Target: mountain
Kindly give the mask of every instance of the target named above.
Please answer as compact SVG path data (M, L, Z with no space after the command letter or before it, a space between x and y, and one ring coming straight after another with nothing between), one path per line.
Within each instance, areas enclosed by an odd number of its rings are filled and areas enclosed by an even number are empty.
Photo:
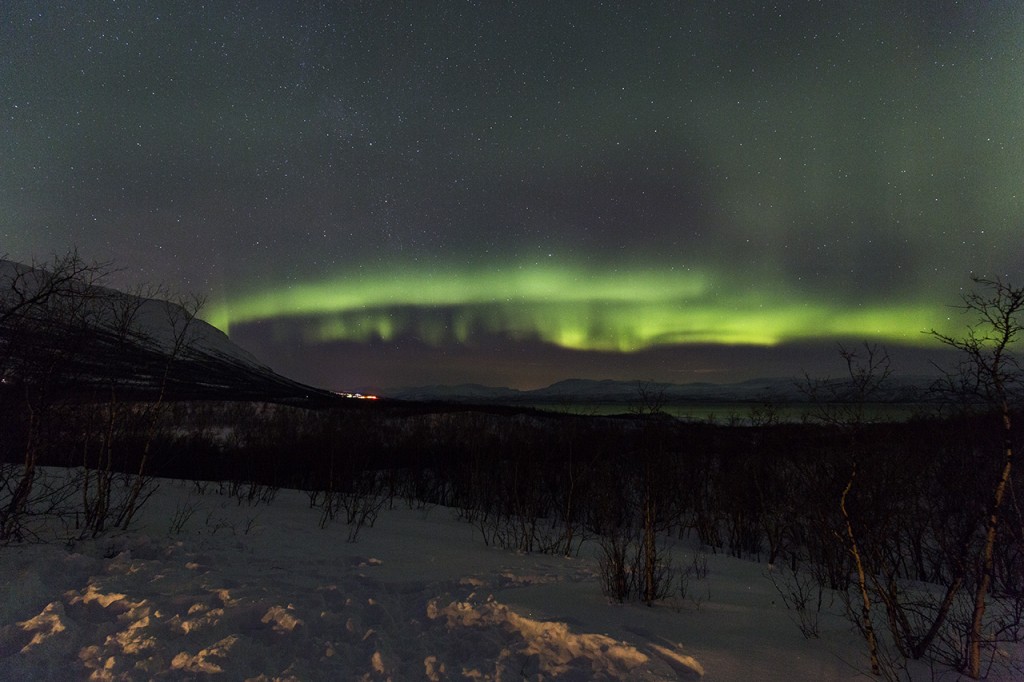
M364 392L373 394L382 393L388 397L411 401L449 401L456 402L479 401L484 402L519 401L525 393L516 389L500 387L492 387L470 383L449 386L445 385L434 385L394 389L390 391L380 391L380 389L368 389Z
M767 400L783 403L809 401L804 381L793 378L759 378L728 384L700 382L680 384L638 381L567 379L543 388L524 390L468 384L453 386L430 386L399 388L380 392L387 397L405 400L503 404L607 403L628 405L643 402L675 403L694 402L761 402ZM874 402L917 402L934 377L906 376L891 378L888 386L874 397ZM854 399L845 383L836 379L820 382L819 393L823 399L840 401Z
M96 271L74 258L56 259L54 269L39 268L0 259L0 378L6 387L33 383L84 397L99 390L117 390L122 396L149 399L162 394L166 398L201 398L302 403L336 400L335 394L282 377L180 303L129 294L93 283Z
M405 400L430 400L460 402L556 404L568 402L579 403L613 403L628 404L641 400L641 393L669 401L738 401L755 400L770 394L795 400L795 385L793 379L767 379L731 384L694 383L686 384L612 380L566 379L543 388L528 390L520 390L504 387L489 387L476 384L467 384L452 386L427 386L398 388L381 392L388 397Z

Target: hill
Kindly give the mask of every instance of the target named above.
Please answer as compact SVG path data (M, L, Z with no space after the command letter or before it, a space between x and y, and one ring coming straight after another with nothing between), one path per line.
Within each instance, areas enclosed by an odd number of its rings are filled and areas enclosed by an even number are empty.
M159 395L175 399L207 398L302 403L335 400L334 394L282 377L197 315L197 305L126 293L102 285L97 271L73 257L56 259L51 270L0 259L0 378L7 389L28 383L43 384L64 394L87 399L91 393L116 387L121 394L146 399Z

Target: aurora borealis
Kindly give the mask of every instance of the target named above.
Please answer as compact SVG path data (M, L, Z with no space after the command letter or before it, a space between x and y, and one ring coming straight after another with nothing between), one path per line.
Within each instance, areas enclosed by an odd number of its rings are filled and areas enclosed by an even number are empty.
M972 275L1024 279L1024 10L1019 3L946 2L480 3L90 2L61 6L15 0L0 9L0 253L25 262L76 246L84 257L115 262L117 285L157 283L207 296L204 316L279 371L326 388L476 382L529 388L572 376L679 381L793 374L825 368L837 342L879 341L899 350L896 370L919 371L936 350L922 330L955 331L962 321L951 308Z
M514 268L507 272L498 267L469 274L448 273L437 280L431 271L406 270L399 273L298 285L241 298L222 309L214 309L210 321L220 327L285 316L310 318L307 329L314 340L387 341L410 331L433 345L470 342L477 331L539 337L542 341L568 349L631 352L658 345L705 343L769 345L806 338L860 336L902 342L930 327L929 307L899 305L845 310L774 300L753 288L736 299L708 294L708 285L691 274L651 271L587 274L561 268ZM422 317L409 311L447 307L457 311L443 318L429 315Z

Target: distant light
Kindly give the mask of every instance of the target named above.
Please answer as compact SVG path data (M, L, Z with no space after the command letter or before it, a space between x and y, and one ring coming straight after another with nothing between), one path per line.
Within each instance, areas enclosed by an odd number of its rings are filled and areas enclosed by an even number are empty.
M372 400L379 400L378 396L374 395L370 395L358 393L343 392L339 392L335 391L334 394L342 397L351 399Z

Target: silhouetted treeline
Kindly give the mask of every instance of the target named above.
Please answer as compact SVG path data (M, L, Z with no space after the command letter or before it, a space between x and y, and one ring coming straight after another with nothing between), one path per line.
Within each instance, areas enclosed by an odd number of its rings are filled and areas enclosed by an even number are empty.
M372 471L387 481L389 495L457 508L481 528L485 540L526 550L571 551L572 544L554 542L551 529L570 525L575 539L632 523L646 497L660 529L693 534L711 549L797 567L811 561L823 565L833 586L842 587L850 574L843 551L810 540L827 536L837 524L835 502L847 480L845 468L854 449L862 462L851 511L859 526L876 529L899 555L898 572L928 582L948 570L936 536L972 527L985 509L985 492L996 465L984 454L1002 446L991 415L977 414L860 426L855 436L841 425L777 423L753 426L682 422L661 416L597 417L527 411L352 402L336 408L304 409L274 403L171 402L151 443L147 473L152 476L218 481L237 480L269 486L307 489L344 488L353 477ZM96 406L75 403L63 406L51 425L37 464L78 467L90 442L82 437ZM110 445L115 471L131 472L138 468L143 436L125 423ZM4 462L17 462L27 436L27 414L8 408L2 416ZM498 528L514 517L526 526L512 535ZM1004 581L1021 580L1006 564L999 574Z

